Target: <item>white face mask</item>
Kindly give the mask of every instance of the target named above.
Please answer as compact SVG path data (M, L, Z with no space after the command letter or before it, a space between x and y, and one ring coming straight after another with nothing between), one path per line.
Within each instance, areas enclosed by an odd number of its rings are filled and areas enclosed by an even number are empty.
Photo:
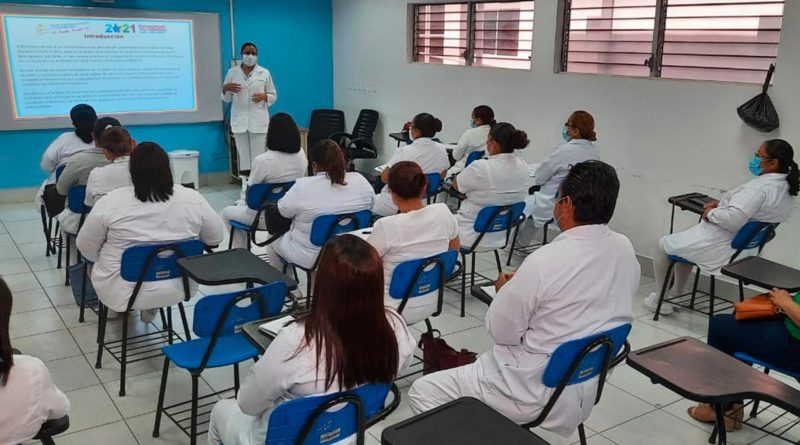
M242 62L247 66L251 67L256 65L257 61L257 55L249 54L244 54L242 58Z

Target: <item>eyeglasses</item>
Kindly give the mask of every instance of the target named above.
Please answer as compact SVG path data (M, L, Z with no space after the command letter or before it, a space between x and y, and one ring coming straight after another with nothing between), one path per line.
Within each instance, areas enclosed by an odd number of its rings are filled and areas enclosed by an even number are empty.
M567 122L564 123L564 124L566 127L577 128L576 126L572 125Z
M756 152L755 154L754 152L754 156L758 158L762 161L767 161L775 159L773 158L763 157L760 153Z

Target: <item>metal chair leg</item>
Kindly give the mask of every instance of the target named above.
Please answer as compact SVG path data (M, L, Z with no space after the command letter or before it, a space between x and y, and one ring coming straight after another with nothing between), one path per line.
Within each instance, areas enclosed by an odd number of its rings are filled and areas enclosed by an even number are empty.
M121 367L120 372L120 385L119 396L123 398L126 394L126 382L127 360L127 338L128 316L128 311L125 311L122 315L122 336L121 343L122 347L121 352L120 363Z
M50 226L48 223L46 212L46 209L44 205L40 205L40 211L43 231L46 241L46 256L49 257L51 253L52 243L51 241Z
M197 427L198 396L198 383L199 375L192 374L192 396L191 419L191 424L190 445L196 445Z
M579 436L580 442L581 445L587 445L587 443L585 431L583 423L581 423L578 427Z
M164 363L158 399L157 408L152 436L155 438L159 437L160 433L160 428L161 418L163 410L164 400L165 395L168 376L169 368L169 360L166 356L164 359Z
M70 234L64 233L66 240L66 250L65 257L66 261L65 268L65 286L69 286L69 276L70 256L71 256L70 249L71 251L70 242Z
M232 226L231 226L229 238L229 241L228 250L231 250L232 248L233 239L235 228Z
M84 313L85 315L86 295L86 281L89 279L88 274L88 263L84 260L82 271L81 294L80 303L79 322L83 324L85 320Z
M463 319L465 316L465 298L466 276L466 262L467 256L463 253L461 253L462 263L463 265L461 271L461 310L460 315Z
M509 250L509 252L507 260L507 266L510 266L514 251L516 242L518 237L518 233L520 228L524 223L525 222L518 224L516 228L515 229L511 244Z
M470 283L470 287L474 286L475 282L475 272L476 254L474 251L471 256L471 266Z
M494 254L498 271L498 275L500 273L502 273L502 267L500 258L498 250L494 250Z
M715 277L713 274L709 277L711 278L710 287L710 301L709 314L709 318L713 317L714 313L715 297Z
M191 339L191 332L186 315L185 309L182 303L178 303L178 306L184 329L186 341L190 341Z
M106 327L107 319L108 308L100 302L99 305L98 336L97 335L98 350L96 358L95 368L98 369L102 368L102 356L104 347L105 331Z
M238 393L240 386L240 376L239 363L236 363L233 365L234 369L234 386L235 394L239 395L238 394Z
M695 275L690 302L690 308L694 310L694 306L698 287L699 283L700 273L701 272L699 267L698 266Z
M670 280L672 276L676 262L670 262L668 269L662 288L656 310L654 316L653 320L658 322L658 320L665 296L667 292Z
M171 346L172 345L174 341L174 332L172 318L172 312L171 307L167 307L166 309L167 325L168 342Z
M740 302L743 302L744 300L744 288L743 281L739 280L738 283L739 292Z

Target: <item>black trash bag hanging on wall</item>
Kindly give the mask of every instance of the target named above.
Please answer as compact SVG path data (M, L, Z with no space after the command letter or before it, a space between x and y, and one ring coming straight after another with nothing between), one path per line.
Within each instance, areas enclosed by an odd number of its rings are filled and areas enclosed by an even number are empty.
M775 108L768 94L768 90L772 76L775 70L775 65L771 64L761 93L740 106L737 110L739 117L748 125L762 132L769 132L779 127L779 117Z

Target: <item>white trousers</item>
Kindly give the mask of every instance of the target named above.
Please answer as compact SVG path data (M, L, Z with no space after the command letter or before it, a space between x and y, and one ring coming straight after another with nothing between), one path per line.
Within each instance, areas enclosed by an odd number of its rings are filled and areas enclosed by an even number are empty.
M243 133L234 133L234 137L239 161L239 170L250 170L254 158L266 151L266 143L267 133L257 133L245 132Z
M256 445L256 439L261 439L259 443L264 443L264 438L266 429L266 425L258 425L259 421L258 417L250 416L243 413L239 407L235 399L224 399L216 403L213 408L211 414L208 435L208 443L211 445L218 445L223 443L227 445Z
M669 253L665 251L663 244L659 241L656 249L656 253L654 257L654 272L656 284L656 292L659 294L666 278L670 262L667 256ZM674 268L675 279L672 287L668 289L668 296L677 296L684 293L693 268L687 264L677 263Z
M248 225L252 224L257 212L245 206L227 206L222 211L222 216L225 222L228 226L228 230L230 230L230 221L236 221ZM248 233L242 230L234 230L232 237L232 248L246 248ZM259 225L265 228L264 220L262 218Z

